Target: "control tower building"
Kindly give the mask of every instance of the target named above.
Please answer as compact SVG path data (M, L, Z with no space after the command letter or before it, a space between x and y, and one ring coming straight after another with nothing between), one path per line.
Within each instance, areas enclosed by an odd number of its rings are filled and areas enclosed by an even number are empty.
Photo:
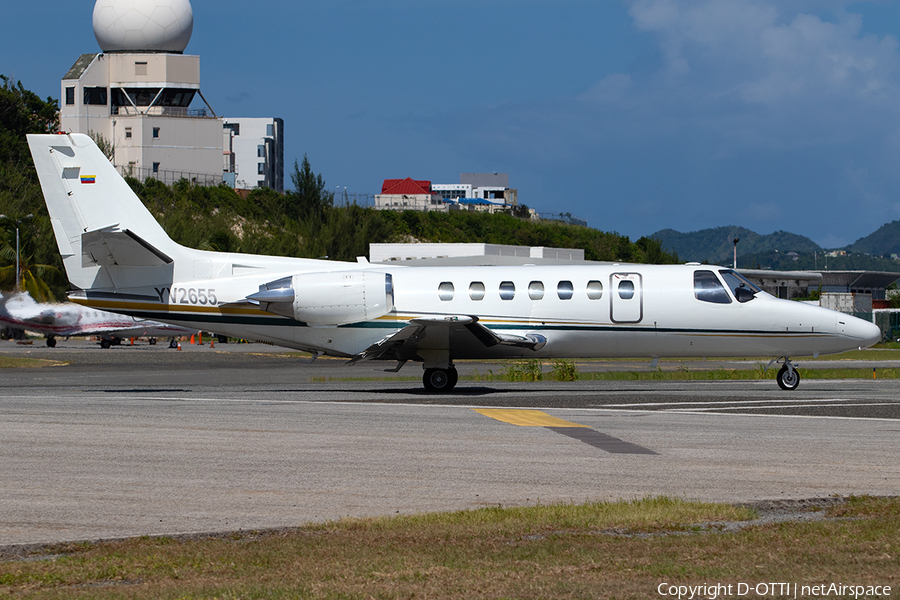
M62 80L60 116L61 131L91 134L100 144L120 173L142 179L153 177L169 184L183 178L207 185L221 183L223 175L223 120L216 115L201 93L199 57L183 54L193 30L193 12L189 0L97 0L93 12L93 31L103 53L81 55Z

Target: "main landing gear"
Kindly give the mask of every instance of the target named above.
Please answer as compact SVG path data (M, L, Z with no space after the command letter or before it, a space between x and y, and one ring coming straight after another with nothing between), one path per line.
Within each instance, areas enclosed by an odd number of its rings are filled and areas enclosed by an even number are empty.
M788 357L783 357L784 363L783 365L777 374L776 379L780 388L784 390L794 390L799 386L800 380L800 375Z
M458 380L458 373L455 367L451 366L448 368L429 368L425 369L423 377L423 383L426 390L432 393L443 393L451 391L455 386Z

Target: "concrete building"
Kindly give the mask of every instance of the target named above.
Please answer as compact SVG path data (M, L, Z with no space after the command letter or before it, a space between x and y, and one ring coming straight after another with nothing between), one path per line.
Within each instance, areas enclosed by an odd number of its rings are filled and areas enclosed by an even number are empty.
M414 180L408 177L404 179L388 179L384 180L381 193L375 196L375 208L381 210L404 210L437 211L445 212L449 210L449 204L443 201L440 195L433 193L431 182L426 180Z
M224 118L224 169L226 173L226 182L238 189L251 189L261 187L267 187L284 193L284 124L281 118Z
M571 264L584 262L584 249L576 249L521 246L481 243L373 243L369 245L370 262L381 262L416 261L418 265L424 263L446 265L509 265L532 264Z
M102 53L82 54L61 81L60 127L62 131L89 134L106 150L119 173L143 180L152 177L169 184L184 178L202 185L218 185L224 181L249 188L264 186L283 191L283 120L274 118L228 119L229 126L214 111L201 92L199 56L183 54L193 31L193 11L189 0L96 0L93 13L93 29Z
M142 52L117 52L81 55L62 80L60 118L61 131L85 133L110 145L111 161L122 174L142 179L153 177L169 183L185 178L203 184L215 184L222 181L222 121L201 96L199 78L199 56L150 51ZM202 101L200 107L194 104L195 97Z
M462 173L459 184L435 184L426 180L400 179L390 179L384 181L381 194L375 196L375 208L380 209L434 211L468 210L493 213L498 212L508 212L517 206L517 190L510 188L508 173Z

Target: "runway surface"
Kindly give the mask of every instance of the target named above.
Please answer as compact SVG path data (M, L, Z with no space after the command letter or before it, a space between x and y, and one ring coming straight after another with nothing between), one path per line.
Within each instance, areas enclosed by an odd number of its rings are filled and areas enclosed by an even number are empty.
M0 545L289 526L332 518L568 501L576 502L661 495L716 501L742 501L854 494L897 495L900 491L900 383L886 380L804 381L796 392L782 392L773 381L512 383L462 381L454 394L434 396L422 392L418 369L409 369L415 381L327 381L335 376L372 376L371 369L347 368L339 361L319 361L311 366L266 347L230 347L228 352L202 349L177 353L161 347L138 346L100 350L87 345L52 350L6 346L0 348L5 355L50 356L70 361L69 366L0 370ZM491 365L462 366L463 375Z

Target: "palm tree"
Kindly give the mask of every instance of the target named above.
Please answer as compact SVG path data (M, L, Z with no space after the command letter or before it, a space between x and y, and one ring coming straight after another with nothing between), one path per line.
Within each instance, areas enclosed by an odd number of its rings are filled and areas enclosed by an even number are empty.
M0 286L27 292L38 302L54 301L54 296L44 278L59 272L54 266L37 263L35 257L34 230L38 228L36 222L42 217L25 217L17 219L0 215L5 218L0 219L0 258L5 265L0 268ZM17 243L18 232L18 258L16 253ZM18 272L15 271L18 263Z

